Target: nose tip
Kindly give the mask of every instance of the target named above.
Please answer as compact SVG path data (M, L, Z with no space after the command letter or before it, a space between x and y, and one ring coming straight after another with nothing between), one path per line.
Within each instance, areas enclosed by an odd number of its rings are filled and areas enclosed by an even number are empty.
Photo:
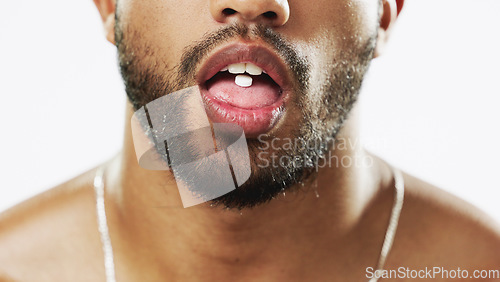
M288 21L290 13L289 5L287 0L211 0L210 5L210 10L214 19L219 22L228 22L234 18L238 18L238 20L246 22L263 23L276 27L284 25Z

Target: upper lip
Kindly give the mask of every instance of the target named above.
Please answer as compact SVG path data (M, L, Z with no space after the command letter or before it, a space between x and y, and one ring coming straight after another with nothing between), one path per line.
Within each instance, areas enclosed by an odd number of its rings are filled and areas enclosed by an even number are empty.
M257 44L248 44L239 42L224 46L208 57L201 65L195 77L197 84L202 85L216 74L223 68L230 64L246 62L251 63L263 69L283 90L287 89L290 82L288 75L287 68L285 64L276 53L271 51L265 46Z

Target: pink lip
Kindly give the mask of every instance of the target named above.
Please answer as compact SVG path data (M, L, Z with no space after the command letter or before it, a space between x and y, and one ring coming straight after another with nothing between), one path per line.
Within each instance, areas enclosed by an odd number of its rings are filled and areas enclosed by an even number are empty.
M267 48L261 45L238 43L235 43L225 46L218 50L203 63L196 76L196 80L199 86L209 118L214 122L219 123L235 123L241 126L244 130L247 137L254 137L271 130L278 122L283 115L286 103L289 98L290 94L291 85L286 66L278 56ZM255 64L264 70L278 85L281 89L281 94L278 100L271 104L263 107L253 108L242 108L231 105L225 102L214 98L209 95L206 86L206 81L211 78L227 65L241 62L247 62Z
M202 84L219 72L224 67L230 64L242 62L250 62L262 68L280 87L284 89L288 86L290 81L287 77L282 75L287 74L287 67L278 56L267 48L261 45L252 45L241 43L234 43L224 47L217 51L204 62L201 67L196 76L196 80L198 84Z
M214 123L235 123L242 127L247 137L255 137L272 129L283 115L284 109L283 98L273 104L268 106L256 109L245 109L236 107L222 101L212 99L202 91L202 94L205 104L208 116Z

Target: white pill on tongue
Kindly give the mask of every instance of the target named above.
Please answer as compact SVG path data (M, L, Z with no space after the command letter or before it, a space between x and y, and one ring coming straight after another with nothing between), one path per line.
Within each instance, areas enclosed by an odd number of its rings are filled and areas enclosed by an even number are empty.
M237 75L235 78L235 84L241 87L248 87L252 85L252 81L253 81L252 77L247 75Z

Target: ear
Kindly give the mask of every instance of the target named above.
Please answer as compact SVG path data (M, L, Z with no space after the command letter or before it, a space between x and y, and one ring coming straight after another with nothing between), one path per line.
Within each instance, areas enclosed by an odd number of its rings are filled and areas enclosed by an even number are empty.
M379 56L383 53L386 44L389 38L390 33L393 26L395 24L396 20L402 9L404 4L404 0L382 0L381 12L379 26L377 43L374 58Z
M116 45L114 33L115 23L115 11L116 5L115 0L93 0L101 16L101 19L103 23L106 37L107 40L114 45Z

